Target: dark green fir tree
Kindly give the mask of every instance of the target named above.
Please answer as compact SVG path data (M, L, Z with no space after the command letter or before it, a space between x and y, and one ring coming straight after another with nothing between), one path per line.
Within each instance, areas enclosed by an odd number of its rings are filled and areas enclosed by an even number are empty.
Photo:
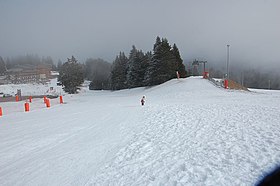
M58 80L62 83L64 91L70 93L70 94L74 94L78 92L79 88L79 87L84 81L84 70L82 65L76 62L78 61L76 60L73 55L71 59L68 58L68 61L63 64L60 69L59 74Z

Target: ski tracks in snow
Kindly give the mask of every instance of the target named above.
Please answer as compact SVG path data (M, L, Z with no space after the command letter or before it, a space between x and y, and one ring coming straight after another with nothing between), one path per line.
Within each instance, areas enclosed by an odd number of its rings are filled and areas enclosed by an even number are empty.
M206 80L198 78L188 78L184 80L172 80L162 85L151 88L142 88L113 92L92 92L82 95L69 97L69 104L38 111L34 110L28 113L18 113L14 116L10 115L1 118L0 145L0 177L1 185L131 185L247 185L253 185L264 172L280 162L280 129L279 125L280 117L279 95L273 95L218 89ZM146 95L146 105L141 107L138 102L142 95Z
M119 151L111 162L101 169L100 173L94 176L88 185L251 185L255 183L265 168L272 166L271 162L280 162L279 132L279 115L271 116L271 111L276 108L264 107L260 108L253 106L243 106L247 109L242 110L242 105L235 106L231 104L227 105L212 104L190 106L183 104L172 105L168 104L164 105L148 106L143 111L143 130L134 137L130 143ZM268 123L261 123L266 120Z

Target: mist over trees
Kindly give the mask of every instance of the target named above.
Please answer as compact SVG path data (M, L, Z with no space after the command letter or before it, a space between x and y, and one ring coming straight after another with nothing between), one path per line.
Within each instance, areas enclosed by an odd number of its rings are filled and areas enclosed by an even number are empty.
M274 72L256 68L243 66L235 67L230 69L230 79L231 79L246 87L250 88L265 89L276 89L280 90L280 76L279 74ZM221 78L225 77L224 76L224 71L226 70L220 69L216 66L215 67L211 67L209 70L210 73L210 77Z
M91 82L89 88L92 90L118 90L122 89L157 85L176 77L177 70L182 78L192 75L201 75L201 69L195 73L194 69L188 69L186 70L178 48L174 43L172 47L166 38L157 37L152 51L144 52L133 45L127 57L124 52L120 52L112 63L110 63L102 59L96 59L90 58L80 64L82 66L84 77ZM230 68L230 78L244 86L251 88L274 89L280 89L280 76L276 70L272 71L266 69L238 64L236 64ZM53 70L62 71L63 63L60 59L55 63L51 57L40 57L37 55L24 55L26 56L21 56L6 58L5 59L0 56L0 76L4 76L9 69L20 67L24 65L32 65L36 66L40 64L48 64ZM210 66L209 71L210 77L223 78L225 70L220 68L221 65L207 64Z
M182 77L186 77L186 71L178 49L175 43L172 48L167 39L157 37L154 46L153 52L149 51L145 53L134 46L133 45L128 57L121 51L112 64L107 62L102 59L94 59L90 58L86 60L84 64L79 64L75 58L73 57L63 64L60 59L55 66L51 57L45 57L41 58L36 55L29 55L6 59L6 63L2 62L2 66L6 65L8 69L16 67L18 65L30 65L47 64L51 66L53 70L57 70L60 72L59 79L64 86L65 91L71 93L76 93L82 76L91 82L89 88L92 90L100 90L104 89L117 90L128 88L157 85L176 77L176 72L178 71Z
M278 74L265 72L255 70L251 69L252 70L245 70L241 72L233 74L232 79L238 82L246 87L254 88L267 89L280 89L280 77Z
M55 64L50 56L41 58L37 55L27 55L23 56L19 56L11 58L7 58L5 62L6 66L6 69L9 69L14 68L21 65L33 65L35 66L41 64L45 64L51 66L52 70L57 70L57 68Z
M165 37L161 39L158 36L154 45L153 52L144 53L140 50L139 50L133 45L128 58L122 52L118 55L113 63L111 74L111 86L112 90L117 90L127 88L132 88L144 86L151 86L160 84L169 80L177 77L176 72L178 71L182 77L186 77L187 74L177 46L174 44L172 48Z
M89 88L91 90L105 90L110 89L109 78L110 76L111 64L107 62L102 59L94 59L90 58L86 60L85 65L85 76L87 80L91 81Z

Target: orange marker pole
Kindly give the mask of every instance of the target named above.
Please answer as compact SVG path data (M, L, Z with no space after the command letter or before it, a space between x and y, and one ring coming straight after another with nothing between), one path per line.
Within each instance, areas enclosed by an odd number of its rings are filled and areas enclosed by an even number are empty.
M29 96L29 102L32 103L32 96Z
M17 103L19 100L19 96L17 94L15 98L16 100Z
M48 99L46 99L46 107L49 108L50 106L50 100Z
M63 104L63 98L64 97L60 96L60 104Z
M2 116L3 112L2 111L2 107L0 107L0 118Z
M30 110L29 103L27 101L25 104L25 112L29 112Z
M224 88L227 89L228 89L228 80L226 78L224 81Z

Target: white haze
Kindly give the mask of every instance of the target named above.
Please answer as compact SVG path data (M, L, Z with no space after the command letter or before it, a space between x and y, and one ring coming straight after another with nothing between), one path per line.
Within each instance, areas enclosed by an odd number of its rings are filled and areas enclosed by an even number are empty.
M5 58L18 55L35 54L42 56L51 56L56 61L60 58L63 62L68 56L75 55L81 62L90 57L101 58L111 62L120 51L128 53L132 45L136 45L137 48L146 51L152 50L156 36L167 38L171 44L176 43L180 50L182 58L187 62L196 58L223 65L226 59L226 45L230 43L230 58L232 64L238 64L245 63L249 65L257 63L261 65L278 66L280 54L280 27L279 23L280 17L280 0L230 0L226 1L220 0L177 0L173 1L161 0L150 1L146 0L122 0L118 1L86 0L81 1L75 0L52 0L48 1L38 0L19 0L9 1L1 0L0 5L0 56Z

